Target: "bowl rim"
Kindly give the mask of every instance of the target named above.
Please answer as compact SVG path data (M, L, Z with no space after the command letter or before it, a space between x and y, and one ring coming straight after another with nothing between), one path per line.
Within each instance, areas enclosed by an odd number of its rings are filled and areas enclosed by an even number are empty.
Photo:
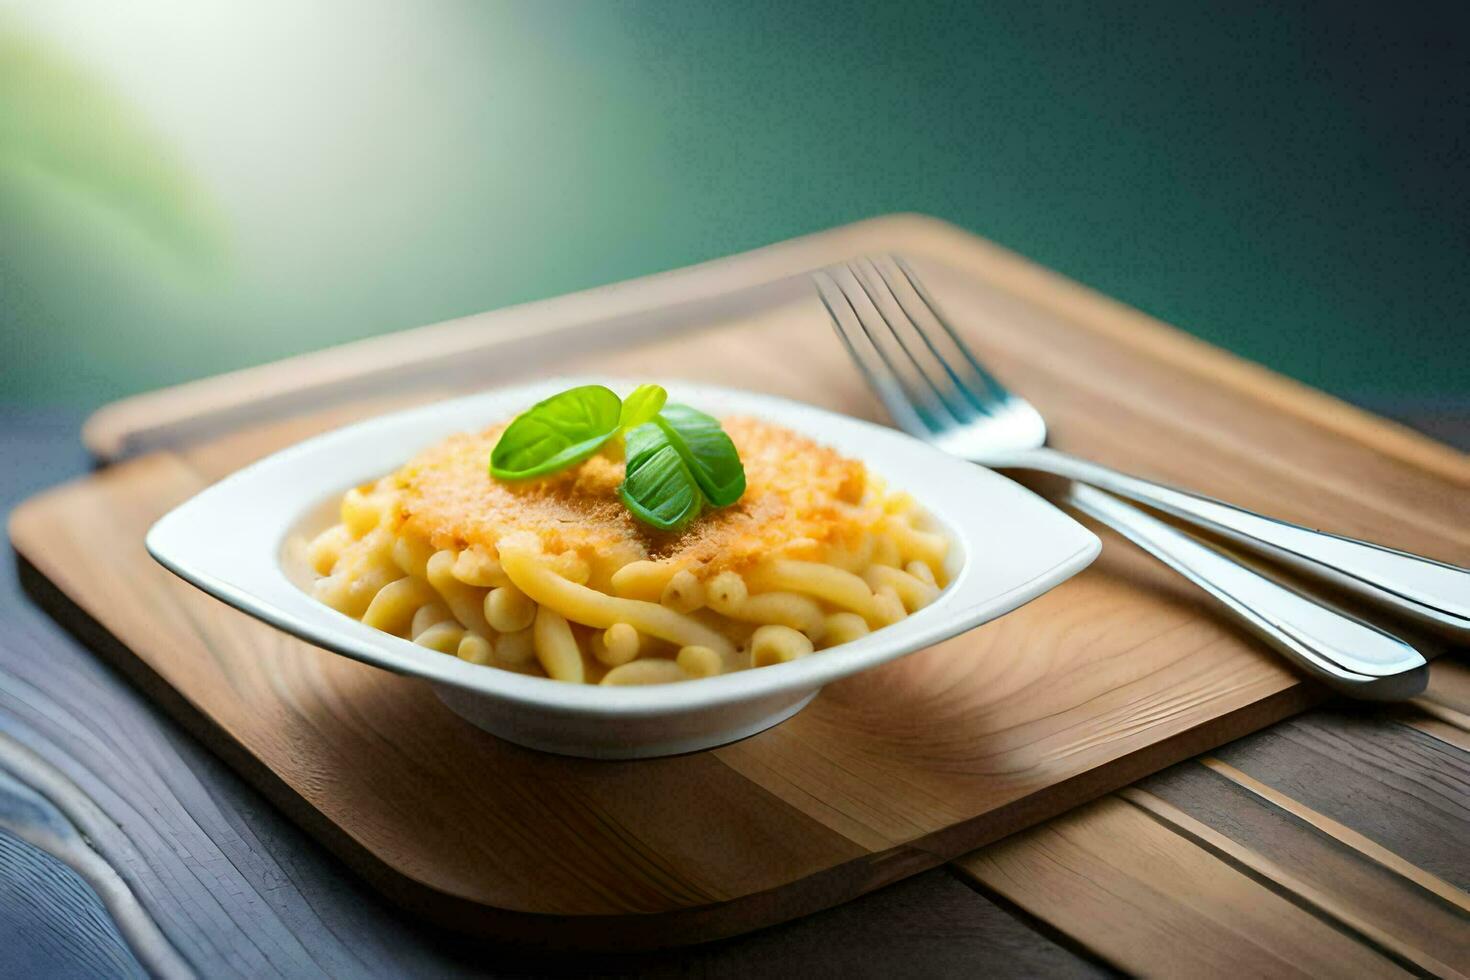
M465 662L370 627L318 601L289 578L281 558L286 538L310 509L323 505L324 494L301 495L293 514L262 516L252 522L252 562L268 553L275 578L266 590L243 569L244 585L212 570L209 534L240 534L217 517L232 496L266 483L332 448L348 448L387 428L443 430L428 441L465 427L444 424L443 420L504 404L526 406L558 390L584 383L630 389L629 379L604 376L564 376L508 386L379 415L325 432L266 456L200 491L162 516L149 530L144 543L150 555L175 575L238 610L309 643L360 662L530 708L587 716L641 717L699 711L817 688L951 638L1040 596L1090 564L1101 548L1099 538L1058 508L1013 481L884 426L778 396L679 380L660 381L675 400L725 404L830 444L833 428L876 449L858 454L873 471L893 483L893 464L906 462L925 469L931 477L957 481L1049 522L1053 533L1070 541L1044 569L1002 591L978 593L974 541L957 533L954 511L933 506L935 495L952 496L955 488L941 479L937 487L914 492L917 502L943 525L964 552L962 564L936 602L894 624L855 640L790 662L706 678L656 685L607 687L563 682ZM400 463L427 443L401 447ZM500 415L487 414L480 426L508 414L503 408Z

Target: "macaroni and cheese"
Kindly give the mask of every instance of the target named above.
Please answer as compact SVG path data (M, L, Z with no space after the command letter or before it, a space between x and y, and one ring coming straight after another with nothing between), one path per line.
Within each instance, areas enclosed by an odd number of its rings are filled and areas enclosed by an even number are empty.
M311 539L304 555L315 574L314 595L338 610L378 629L476 664L579 683L642 684L700 678L792 660L849 641L895 622L932 601L944 585L948 542L907 494L889 492L865 467L794 432L752 418L729 418L722 421L744 464L747 490L735 505L709 511L681 532L660 532L634 519L616 496L624 468L615 446L564 472L536 481L510 483L488 477L485 464L504 426L449 438L383 478L346 492L337 522Z

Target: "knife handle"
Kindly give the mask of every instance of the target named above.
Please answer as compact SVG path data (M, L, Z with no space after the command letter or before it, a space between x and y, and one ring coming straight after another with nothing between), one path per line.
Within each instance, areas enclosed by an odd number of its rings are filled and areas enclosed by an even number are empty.
M1100 488L1157 509L1224 538L1245 549L1289 566L1306 576L1338 586L1372 604L1403 615L1414 622L1460 640L1470 639L1470 569L1271 518L1212 498L1134 477L1053 449L1043 448L989 456L976 460L992 466L1032 469L1051 473Z
M1400 700L1421 693L1428 680L1427 661L1420 652L1404 640L1350 614L1324 604L1256 570L1237 563L1228 556L1118 498L1081 484L1073 484L1068 500L1075 508L1107 525L1200 587L1250 630L1313 677L1350 697L1372 700Z

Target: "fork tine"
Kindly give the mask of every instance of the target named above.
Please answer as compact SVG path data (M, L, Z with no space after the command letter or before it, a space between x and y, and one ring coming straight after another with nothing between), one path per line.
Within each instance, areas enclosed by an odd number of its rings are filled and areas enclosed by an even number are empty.
M950 386L937 381L932 371L926 367L905 336L907 332L922 332L905 310L899 305L900 322L895 322L879 303L878 297L865 279L875 277L882 283L882 274L871 260L867 261L872 270L866 278L858 262L848 262L848 270L889 335L897 344L909 364L927 388L933 398L926 399L932 411L957 424L973 419L974 412L962 394L952 394L947 390ZM907 330L901 329L907 320Z
M938 429L932 419L921 412L902 379L894 372L868 332L850 299L827 270L820 270L812 275L820 298L828 311L833 327L854 361L878 395L892 418L903 430L913 435L927 438ZM858 326L854 328L849 321L857 322Z
M959 421L923 370L914 363L911 351L905 346L901 337L868 291L855 267L849 263L827 269L829 277L841 290L848 307L854 314L872 350L888 374L895 378L915 412L922 418L929 430L936 433L946 431L958 425ZM890 350L895 342L904 352L897 356Z
M932 330L925 328L896 284L895 280L907 283L915 293L914 280L907 276L897 265L896 259L891 255L886 257L888 265L893 266L896 271L887 270L875 260L869 260L881 279L885 288L923 342L933 360L937 362L949 379L960 400L979 414L992 415L998 406L992 395L992 388L983 377L976 377L963 359L957 369L954 356L947 356L936 343ZM956 340L951 330L951 340ZM1003 390L998 397L1004 398Z
M955 378L962 390L969 391L991 403L1004 401L1010 397L1010 391L981 364L969 346L940 311L938 306L906 260L894 254L891 259L910 287L965 361L972 375L983 389L983 394L974 393L972 386ZM948 359L941 357L947 369L954 373ZM984 405L976 405L983 411L991 411Z
M869 278L876 278L897 308L903 322L907 324L907 331L900 331L900 325L893 322L878 304L878 298L859 274L854 274L870 300L914 367L937 398L956 420L963 422L972 420L977 412L986 413L986 406L967 386L933 342L929 334L915 318L900 298L892 283L877 262L870 257L864 260L871 271ZM936 371L927 367L904 336L905 332L917 334L932 359L948 379L948 383L936 378Z

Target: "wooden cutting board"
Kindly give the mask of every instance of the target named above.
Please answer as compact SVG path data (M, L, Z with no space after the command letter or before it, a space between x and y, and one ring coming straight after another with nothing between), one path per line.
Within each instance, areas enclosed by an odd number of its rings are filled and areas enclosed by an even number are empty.
M1294 712L1322 695L1212 612L1188 585L1108 533L1097 565L1041 599L967 635L833 686L788 723L736 744L689 756L624 764L549 757L495 740L449 713L422 683L334 656L272 630L196 591L151 562L141 544L148 525L173 505L254 458L352 418L532 373L593 370L636 377L683 377L778 393L868 418L883 417L833 337L804 273L831 262L880 251L903 252L996 372L1046 413L1057 445L1293 519L1463 564L1470 560L1470 459L1216 350L943 223L901 215L866 222L698 267L354 345L134 399L103 411L88 424L87 443L113 465L28 501L11 518L14 546L56 589L38 589L50 606L353 867L410 911L457 929L555 946L632 947L686 943L737 933L831 905L946 860Z

